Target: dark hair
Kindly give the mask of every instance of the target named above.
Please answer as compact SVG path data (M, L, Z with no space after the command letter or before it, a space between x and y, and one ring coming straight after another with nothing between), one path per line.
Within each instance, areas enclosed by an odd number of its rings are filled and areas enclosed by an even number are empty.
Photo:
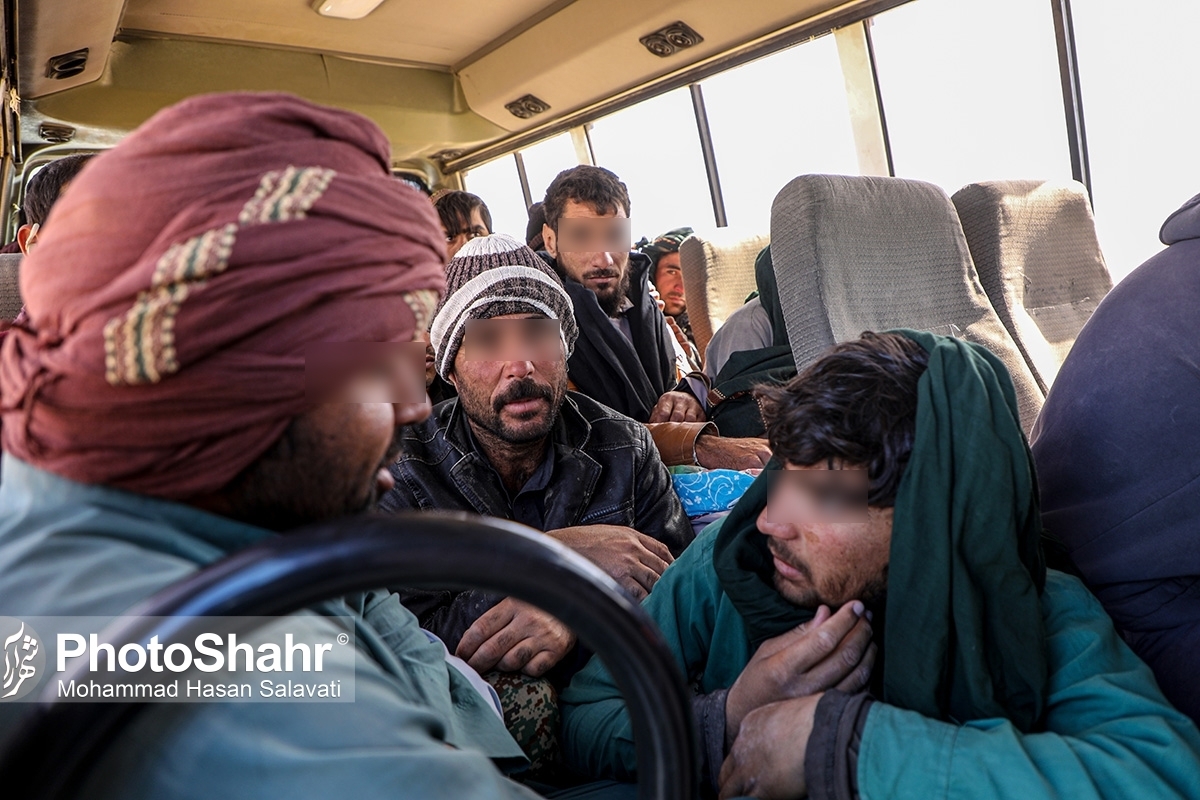
M526 243L531 249L538 250L544 249L544 243L542 233L542 228L546 220L543 203L539 201L532 204L528 210L528 220L526 232Z
M785 385L758 390L768 440L777 458L803 467L834 459L867 469L869 483L868 504L878 507L893 507L903 472L910 457L915 434L919 379L928 365L928 354L919 344L901 334L865 332L859 339L834 346Z
M560 172L548 187L543 204L546 224L557 233L559 221L569 200L589 205L599 214L614 212L619 208L624 210L627 217L630 213L631 205L626 185L612 172L600 167L582 165Z
M52 207L58 199L65 185L75 177L95 154L87 153L73 155L55 160L40 169L30 180L26 187L23 208L25 223L43 225Z
M493 233L493 224L490 212L483 200L476 195L463 191L453 190L435 196L434 204L447 235L453 237L469 228L472 211L476 208L480 209L480 214L489 233Z

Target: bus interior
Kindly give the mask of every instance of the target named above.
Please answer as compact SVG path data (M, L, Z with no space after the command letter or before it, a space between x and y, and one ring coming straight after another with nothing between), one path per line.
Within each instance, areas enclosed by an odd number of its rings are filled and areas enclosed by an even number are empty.
M694 232L678 248L697 353L756 289L755 260L769 246L788 313L791 352L800 366L866 330L906 328L964 338L994 352L1012 377L1023 431L1028 437L1080 330L1113 287L1163 248L1158 228L1200 185L1200 163L1194 138L1200 116L1190 79L1200 5L1182 0L856 0L439 0L3 0L0 225L6 243L17 239L26 187L39 170L67 155L106 152L160 111L192 96L215 92L283 92L367 116L390 142L393 174L428 195L462 189L485 200L496 232L524 241L530 210L559 172L580 165L604 166L628 186L632 239L646 241L685 225ZM565 567L561 579L610 621L607 628L565 597L489 571L462 552L427 568L558 607L605 647L636 646L634 607L593 584L588 568ZM672 687L633 691L648 710L635 721L647 766L642 797L685 797L696 788L677 774L693 768L685 697ZM19 255L0 256L0 314L10 320L22 310ZM676 678L651 653L636 662L661 687ZM415 579L419 553L386 580ZM92 723L59 719L78 734Z

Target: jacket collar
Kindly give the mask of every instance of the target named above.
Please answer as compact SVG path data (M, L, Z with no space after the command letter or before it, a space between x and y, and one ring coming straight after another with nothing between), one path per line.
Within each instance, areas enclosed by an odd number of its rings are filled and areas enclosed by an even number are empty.
M602 465L584 450L591 437L591 426L568 392L563 401L558 418L551 432L547 457L556 459L545 499L546 512L545 529L550 530L577 524L593 495L602 471ZM459 492L467 499L478 513L491 516L508 517L511 507L509 498L494 469L485 456L477 450L460 402L456 400L445 427L445 439L461 456L450 469L450 476Z

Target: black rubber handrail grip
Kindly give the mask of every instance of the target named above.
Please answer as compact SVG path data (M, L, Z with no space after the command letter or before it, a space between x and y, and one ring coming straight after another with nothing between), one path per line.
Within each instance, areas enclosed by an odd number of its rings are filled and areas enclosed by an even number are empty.
M678 666L650 617L613 580L586 559L545 536L515 523L456 513L421 512L386 516L367 516L319 525L248 548L201 570L146 600L103 633L107 641L145 644L156 634L164 646L176 641L191 641L205 626L200 616L281 616L338 596L385 586L475 588L510 595L552 612L604 661L628 705L634 735L639 775L639 799L689 800L698 794L697 752L688 691ZM45 688L41 703L32 706L0 756L0 784L10 796L66 800L122 729L146 704L58 702L51 685ZM98 683L119 682L126 674L120 671L88 676Z

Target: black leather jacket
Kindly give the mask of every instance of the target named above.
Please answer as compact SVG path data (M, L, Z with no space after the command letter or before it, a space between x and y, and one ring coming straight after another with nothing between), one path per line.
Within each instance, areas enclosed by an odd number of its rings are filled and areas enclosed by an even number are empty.
M551 436L554 465L544 497L543 530L604 523L629 527L663 542L677 556L695 535L646 427L578 393L568 392ZM456 398L437 405L428 421L403 429L401 457L390 467L397 484L379 503L382 510L434 509L466 511L510 520L513 516L510 498L498 475L484 455L478 452ZM481 592L399 590L402 602L417 615L423 627L440 636L452 652L469 626L501 598Z

